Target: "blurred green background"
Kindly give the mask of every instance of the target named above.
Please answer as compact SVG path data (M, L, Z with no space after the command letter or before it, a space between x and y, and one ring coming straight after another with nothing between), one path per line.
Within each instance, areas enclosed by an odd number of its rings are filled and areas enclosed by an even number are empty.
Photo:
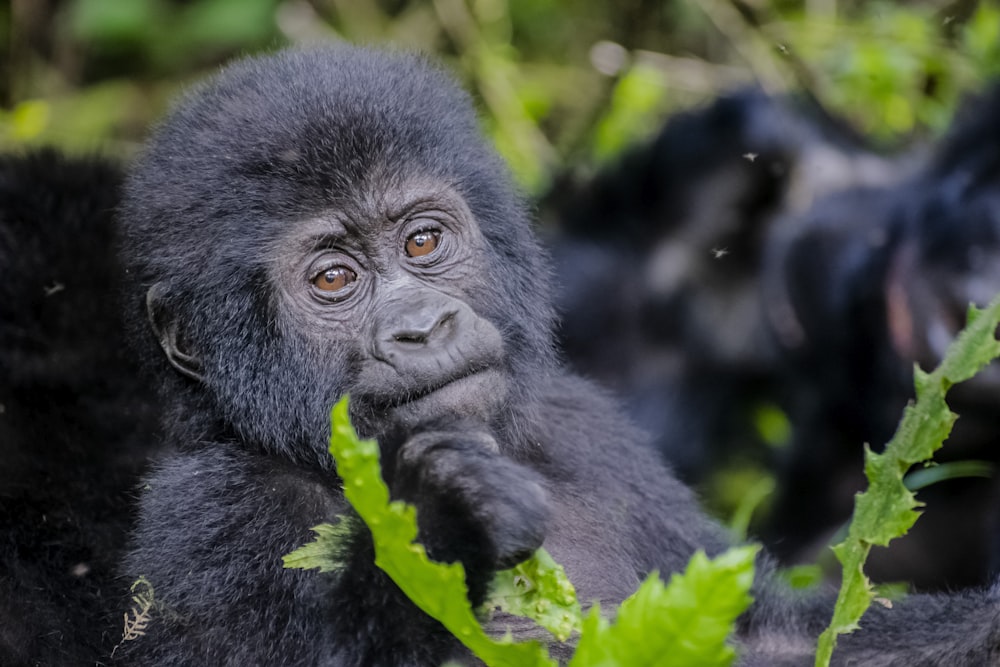
M1000 8L996 2L969 1L875 2L824 0L382 0L11 0L0 6L0 149L45 143L76 151L100 150L125 156L134 152L146 132L180 90L232 57L291 44L336 40L364 43L390 43L439 55L463 78L479 103L484 124L529 194L541 192L562 168L597 165L656 130L665 115L752 80L770 91L803 90L887 147L943 128L961 94L1000 74Z

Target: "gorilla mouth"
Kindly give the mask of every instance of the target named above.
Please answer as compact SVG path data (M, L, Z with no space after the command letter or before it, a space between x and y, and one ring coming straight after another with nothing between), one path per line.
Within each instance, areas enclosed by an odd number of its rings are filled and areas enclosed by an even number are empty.
M499 372L488 366L469 369L465 372L447 379L442 382L424 387L415 391L406 393L384 407L392 408L420 401L442 391L447 391L457 385L468 384L468 382L484 375L494 375L499 376Z
M491 366L472 368L467 372L450 378L443 382L399 395L390 401L379 401L372 404L376 411L393 417L405 423L416 423L446 417L473 417L488 420L506 399L507 391L507 380L501 371Z

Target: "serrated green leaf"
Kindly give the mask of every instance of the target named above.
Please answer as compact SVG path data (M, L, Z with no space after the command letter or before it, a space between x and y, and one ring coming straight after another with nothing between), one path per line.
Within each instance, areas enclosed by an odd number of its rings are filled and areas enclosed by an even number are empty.
M970 378L1000 354L1000 342L995 339L993 335L996 329L996 300L981 311L972 304L969 308L967 325L949 348L940 368L943 377L953 384Z
M334 406L331 415L330 453L334 456L338 474L344 482L344 494L371 532L375 548L375 562L418 607L441 623L476 655L489 665L496 667L556 667L543 645L536 641L515 643L508 636L498 641L487 635L475 615L468 600L463 567L458 563L444 564L433 562L428 558L423 546L415 542L417 535L416 513L413 507L398 501L391 501L388 489L381 477L378 444L373 440L359 440L349 420L346 396ZM569 594L559 578L553 573L551 559L545 560L540 564L526 566L525 570L542 574L533 584L542 596L566 598ZM551 581L560 582L556 590L548 590ZM310 551L306 555L315 563L315 554Z
M890 540L905 534L919 517L920 504L903 482L903 478L912 465L930 459L948 436L957 416L948 409L944 395L953 384L968 379L1000 354L1000 344L994 336L1000 320L1000 297L996 297L983 311L970 306L967 325L951 344L938 368L929 374L916 367L913 374L917 400L905 409L899 427L882 454L875 454L866 447L865 470L869 483L868 490L856 496L854 512L846 539L832 548L843 568L842 583L830 624L819 638L815 663L817 667L828 667L839 635L855 630L874 596L871 584L862 570L872 545L887 545Z
M710 667L731 665L736 656L735 650L727 642L737 618L752 602L749 591L753 581L754 559L758 546L733 548L711 561L700 551L694 555L684 573L675 573L666 586L655 572L647 578L635 593L621 604L614 622L610 624L595 616L593 609L585 620L577 651L570 663L569 667L587 667L610 665L636 667L665 665Z

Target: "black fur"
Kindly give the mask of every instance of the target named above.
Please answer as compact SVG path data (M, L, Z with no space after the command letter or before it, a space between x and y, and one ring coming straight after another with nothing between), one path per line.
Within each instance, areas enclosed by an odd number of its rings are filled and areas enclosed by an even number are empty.
M67 159L50 152L0 158L0 665L89 665L106 655L117 640L115 604L122 588L115 576L129 526L136 484L155 441L154 398L140 377L123 335L119 294L120 272L113 250L113 210L119 199L121 175L118 165L98 158Z

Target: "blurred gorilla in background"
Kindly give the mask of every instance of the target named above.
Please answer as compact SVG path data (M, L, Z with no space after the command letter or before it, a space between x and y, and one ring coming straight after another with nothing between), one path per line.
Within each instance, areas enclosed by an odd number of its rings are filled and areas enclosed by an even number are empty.
M119 166L97 158L67 159L48 151L25 156L0 158L0 665L92 665L117 642L119 613L110 613L121 592L116 573L130 523L135 493L147 456L155 446L158 411L128 347L121 320L120 268L115 257L113 211L119 201L122 176Z
M863 487L862 443L880 451L892 436L906 402L913 397L913 363L931 371L965 320L968 303L983 305L1000 291L1000 86L966 106L925 167L898 187L862 187L835 194L780 228L768 259L763 300L770 329L777 343L795 439L787 460L783 462L775 505L763 535L778 556L789 563L812 558L851 514L854 493ZM877 580L906 580L925 590L981 584L995 575L998 498L996 481L988 476L939 480L917 494L929 507L909 535L873 552L867 569ZM949 392L948 403L960 417L948 442L935 459L940 462L979 460L994 464L1000 461L1000 369L995 364Z
M564 179L541 203L544 232L556 264L556 306L562 320L558 333L568 363L579 372L617 391L636 422L653 435L656 446L684 481L698 484L722 461L738 456L766 463L772 454L757 424L757 413L778 403L780 388L775 381L774 351L763 324L759 282L768 232L781 215L807 207L817 196L861 182L882 183L897 177L887 161L870 152L846 126L804 102L775 98L753 89L727 94L708 106L673 115L654 140L627 153L622 160L587 180Z

